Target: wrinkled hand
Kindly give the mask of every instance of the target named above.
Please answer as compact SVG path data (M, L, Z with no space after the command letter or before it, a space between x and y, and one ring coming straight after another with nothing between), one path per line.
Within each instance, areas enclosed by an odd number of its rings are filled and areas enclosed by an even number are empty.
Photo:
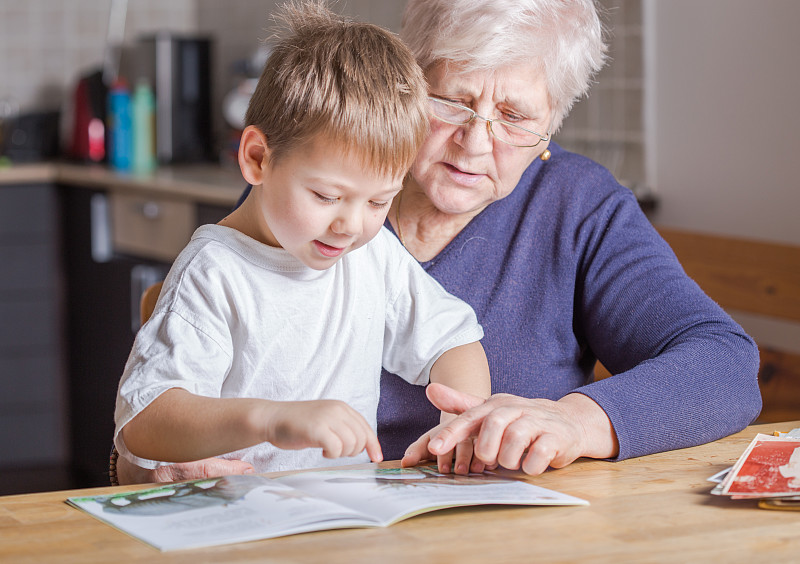
M538 475L549 467L562 468L586 453L586 432L575 405L589 399L572 399L558 402L542 399L529 399L507 394L496 394L484 401L443 386L431 384L427 393L431 402L441 410L460 415L448 423L438 426L409 447L402 463L411 465L426 457L422 448L434 455L445 454L470 437L474 437L474 457L488 467L499 465L509 469L521 469L527 474Z
M353 457L365 450L373 462L380 462L384 458L375 432L361 414L344 402L336 400L313 400L315 401L276 402L270 413L266 424L269 442L281 449L297 449L321 447L325 458Z
M455 420L456 415L484 402L483 398L460 392L438 383L431 383L426 390L426 394L434 405L442 410L441 423L424 434L408 447L401 462L401 466L406 467L415 465L424 460L436 459L438 470L443 473L448 473L452 470L456 474L466 475L471 472L478 473L485 471L486 465L474 456L473 447L473 438L468 436L454 444L454 448L433 454L428 448L429 442L441 432L448 427L450 422ZM442 402L437 403L437 399L442 394L451 400L447 405L449 409L442 409Z
M116 464L117 476L120 485L148 483L159 482L157 483L210 478L229 475L249 474L254 472L254 468L248 463L238 460L229 460L217 458L210 458L194 462L173 464L152 470L142 468L127 460L123 456L119 456Z

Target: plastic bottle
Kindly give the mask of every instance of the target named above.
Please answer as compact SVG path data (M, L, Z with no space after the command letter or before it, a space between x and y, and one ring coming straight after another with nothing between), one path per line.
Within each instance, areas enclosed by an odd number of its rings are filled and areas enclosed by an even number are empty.
M109 93L108 104L109 157L109 161L112 167L118 171L127 172L132 169L133 145L132 114L132 106L130 92L125 82L120 80L114 83Z
M153 90L146 81L140 80L135 87L133 97L133 171L138 174L145 174L154 170L156 166L155 149L155 100Z

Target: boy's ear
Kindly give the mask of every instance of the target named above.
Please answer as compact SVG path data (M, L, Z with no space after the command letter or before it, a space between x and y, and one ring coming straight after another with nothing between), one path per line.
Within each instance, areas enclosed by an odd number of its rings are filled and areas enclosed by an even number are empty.
M267 163L270 157L270 150L268 146L266 137L257 127L250 125L245 128L241 136L238 154L238 161L243 176L248 183L252 185L258 185L262 184L263 173L262 166Z

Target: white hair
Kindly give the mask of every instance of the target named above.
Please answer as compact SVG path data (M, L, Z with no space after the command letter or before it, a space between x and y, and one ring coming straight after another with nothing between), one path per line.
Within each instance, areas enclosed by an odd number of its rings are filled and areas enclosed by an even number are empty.
M535 62L545 73L548 94L553 112L553 131L557 130L576 100L587 92L593 77L605 64L607 47L604 41L604 30L593 0L409 0L403 18L401 36L412 51L421 67L426 70L439 61L456 62L462 71L491 70L506 65Z

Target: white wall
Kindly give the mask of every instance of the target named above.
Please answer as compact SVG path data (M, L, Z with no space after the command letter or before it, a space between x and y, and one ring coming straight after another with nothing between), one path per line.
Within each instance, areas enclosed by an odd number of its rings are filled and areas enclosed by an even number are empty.
M645 8L646 66L646 120L648 160L648 182L659 194L661 209L654 218L657 223L696 230L800 245L800 125L800 60L800 34L796 28L800 22L800 1L784 0L647 0Z
M790 0L645 0L644 18L645 56L645 119L648 182L660 198L660 208L653 218L656 223L699 231L800 245L800 84L800 1ZM800 353L800 324L731 311L732 316L761 344Z

